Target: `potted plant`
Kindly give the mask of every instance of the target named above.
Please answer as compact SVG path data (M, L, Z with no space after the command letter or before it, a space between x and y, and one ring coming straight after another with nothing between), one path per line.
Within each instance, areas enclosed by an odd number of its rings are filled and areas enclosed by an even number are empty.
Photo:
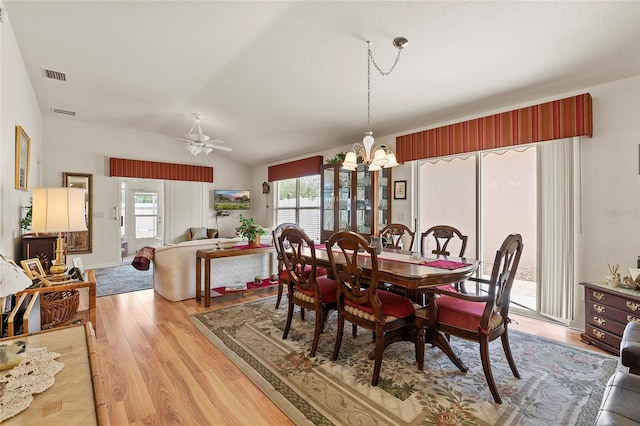
M240 222L240 226L236 227L236 232L242 236L242 237L247 238L249 246L258 246L260 243L260 235L266 235L266 230L259 225L255 223L254 218L244 218L241 213L239 217Z

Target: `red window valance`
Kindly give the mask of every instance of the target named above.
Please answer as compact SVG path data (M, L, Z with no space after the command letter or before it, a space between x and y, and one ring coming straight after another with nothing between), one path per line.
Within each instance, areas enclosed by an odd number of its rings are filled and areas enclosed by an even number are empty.
M203 182L213 182L213 167L178 164L116 158L110 158L110 176L157 179Z
M323 162L323 156L315 156L307 158L280 164L268 167L268 180L269 182L312 175L320 174L320 168Z
M398 162L402 162L491 149L578 136L592 136L593 129L592 116L592 99L589 93L493 115L401 136L396 138L396 156Z

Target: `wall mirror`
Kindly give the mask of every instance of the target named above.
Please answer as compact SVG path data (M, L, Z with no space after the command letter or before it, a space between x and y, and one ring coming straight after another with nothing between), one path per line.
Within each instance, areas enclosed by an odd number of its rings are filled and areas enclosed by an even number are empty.
M63 187L69 187L86 189L85 208L86 215L87 231L72 232L68 232L65 237L67 246L67 253L92 253L92 219L93 215L92 208L92 174L88 174L63 172Z

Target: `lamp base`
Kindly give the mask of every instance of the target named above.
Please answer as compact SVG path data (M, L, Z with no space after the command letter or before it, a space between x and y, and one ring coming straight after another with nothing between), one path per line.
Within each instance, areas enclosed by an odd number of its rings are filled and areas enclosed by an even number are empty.
M63 252L64 254L63 245L63 241L62 234L63 233L59 232L56 244L56 253L55 264L50 267L50 272L54 277L49 278L54 281L58 281L68 279L68 275L64 274L67 269L67 266L63 258Z

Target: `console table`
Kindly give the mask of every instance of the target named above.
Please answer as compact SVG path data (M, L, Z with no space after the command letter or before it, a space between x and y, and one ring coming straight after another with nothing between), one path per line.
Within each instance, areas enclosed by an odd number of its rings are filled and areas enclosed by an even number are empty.
M622 336L626 324L631 321L640 322L640 291L632 289L618 288L611 287L604 283L590 282L583 282L585 293L585 332L581 334L581 339L584 343L593 344L609 352L619 355Z
M234 247L223 249L197 250L196 255L196 276L195 291L196 301L200 301L202 290L202 262L204 259L204 306L209 308L211 297L211 260L218 258L263 254L270 254L270 274L272 274L274 261L273 256L275 253L275 246L262 246L254 248L242 248Z
M90 322L86 324L54 329L18 338L26 341L28 347L46 347L48 351L61 353L57 360L65 365L55 376L55 383L43 393L33 395L33 400L27 409L3 422L3 426L8 425L47 424L110 425L102 377L98 365L94 330ZM0 339L1 342L13 339Z

